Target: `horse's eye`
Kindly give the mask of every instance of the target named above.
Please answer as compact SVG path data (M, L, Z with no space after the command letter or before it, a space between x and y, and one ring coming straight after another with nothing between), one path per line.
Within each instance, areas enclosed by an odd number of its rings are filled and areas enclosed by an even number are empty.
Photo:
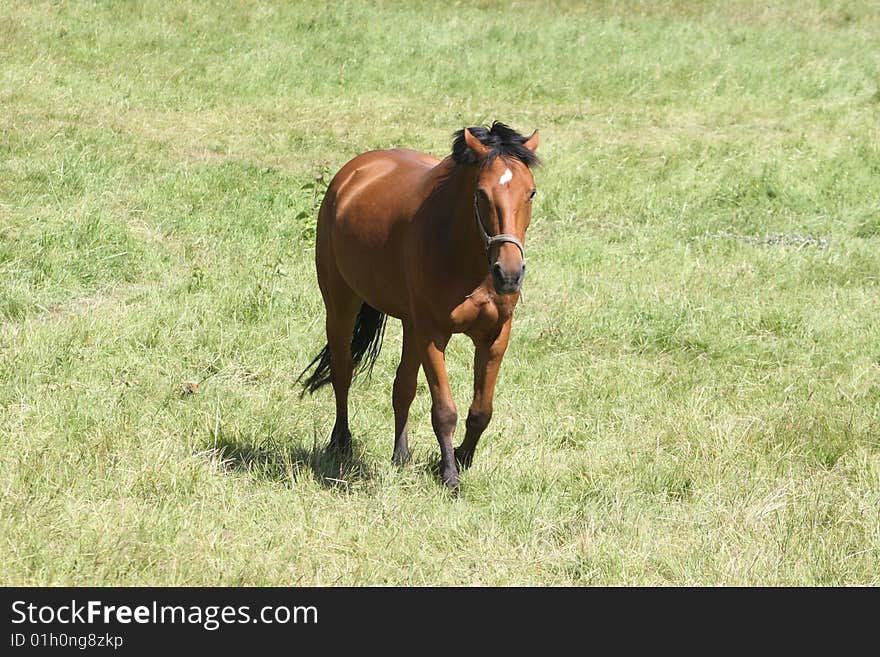
M486 190L482 188L478 188L477 191L480 197L484 200L488 201L488 196Z
M537 190L536 189L532 189L529 194L528 199L528 201L531 201L534 197L536 193Z

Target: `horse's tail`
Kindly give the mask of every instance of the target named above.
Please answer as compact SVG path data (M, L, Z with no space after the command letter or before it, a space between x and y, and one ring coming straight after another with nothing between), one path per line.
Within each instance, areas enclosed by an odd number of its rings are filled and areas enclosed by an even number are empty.
M366 370L369 376L381 349L387 316L364 302L359 310L352 337L351 346L351 352L355 374ZM297 378L298 383L309 370L315 369L303 382L302 397L306 392L313 393L321 387L331 382L331 359L329 345L325 346Z

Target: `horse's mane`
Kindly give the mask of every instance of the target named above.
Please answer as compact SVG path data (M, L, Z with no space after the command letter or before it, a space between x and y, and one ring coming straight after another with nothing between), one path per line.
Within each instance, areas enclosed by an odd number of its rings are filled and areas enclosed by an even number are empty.
M491 149L482 164L485 166L498 157L518 159L529 168L539 164L539 157L532 151L523 145L528 138L502 122L494 121L490 129L482 126L468 128L471 134L483 144ZM459 164L478 164L477 158L467 145L464 136L464 129L455 132L452 153L453 160Z

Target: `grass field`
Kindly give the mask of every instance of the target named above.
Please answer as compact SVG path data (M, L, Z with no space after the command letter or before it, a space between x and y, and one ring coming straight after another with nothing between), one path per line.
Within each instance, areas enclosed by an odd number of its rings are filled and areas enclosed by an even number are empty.
M574 584L880 584L880 13L875 2L336 3L324 10L310 3L4 2L0 10L0 582L4 584L153 585ZM401 145L446 155L455 129L497 119L542 135L535 216L529 235L529 276L498 386L493 420L457 500L439 485L427 390L422 379L411 417L412 466L392 467L391 384L400 346L400 326L392 321L372 379L355 385L351 400L356 457L341 465L321 455L334 418L330 391L300 401L294 379L323 344L323 310L312 264L315 209L328 178L352 156L368 149ZM469 403L472 347L458 336L448 351L450 377L461 415Z

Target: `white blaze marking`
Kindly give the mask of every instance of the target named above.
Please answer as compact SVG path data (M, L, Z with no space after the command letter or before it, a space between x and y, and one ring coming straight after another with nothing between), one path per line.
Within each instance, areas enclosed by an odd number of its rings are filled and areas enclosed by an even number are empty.
M499 185L503 185L508 182L512 179L512 174L510 170L506 169L504 173L501 177L499 181Z

